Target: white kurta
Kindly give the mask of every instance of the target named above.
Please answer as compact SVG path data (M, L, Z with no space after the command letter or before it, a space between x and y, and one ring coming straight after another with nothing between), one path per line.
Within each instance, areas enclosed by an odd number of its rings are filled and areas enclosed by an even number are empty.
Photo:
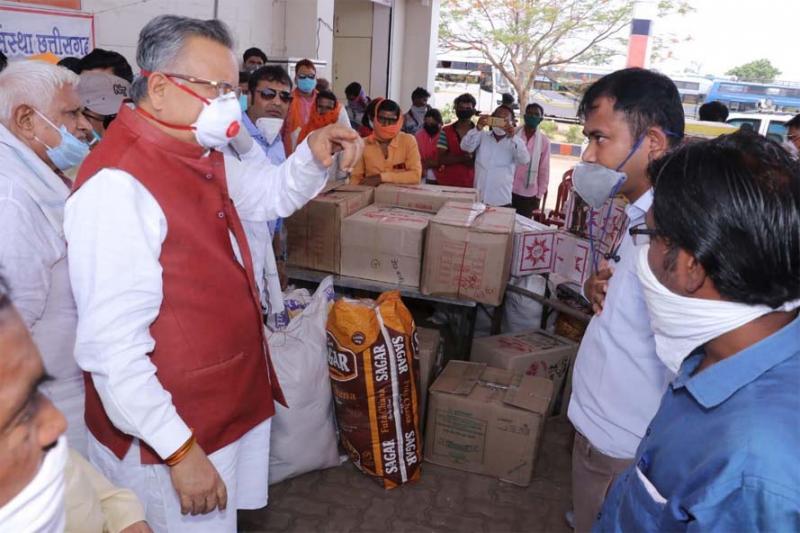
M148 329L158 315L163 299L160 254L168 229L166 217L157 202L145 187L128 173L117 169L103 169L67 201L64 226L69 247L70 275L80 318L75 353L79 365L90 373L108 416L118 429L147 443L163 458L168 457L189 437L190 431L173 405L171 397L158 380L155 367L148 356L156 344ZM279 167L269 165L262 150L256 145L240 160L227 156L225 162L229 193L241 218L262 222L288 216L317 194L325 184L326 169L315 161L307 145L303 143L292 157ZM253 488L260 501L241 502L231 498L230 509L243 505L266 504L268 429L249 439L241 439L216 453L219 458L218 470L236 472L237 484ZM151 472L148 479L159 483L165 495L174 493L167 468L162 465L138 465L138 455L127 454L124 464ZM125 483L125 475L136 476L134 468L120 477L105 464L96 464L111 478L134 490L142 500L153 501L152 488ZM159 512L168 517L180 512L166 496L159 499L167 508L160 510L146 505L148 520L160 521ZM219 524L205 523L204 530L231 531L223 514L217 512ZM238 243L230 234L236 260L242 263ZM98 442L90 444L90 455L98 458ZM249 465L223 464L226 459L235 462L247 459ZM227 448L236 449L236 453L226 453Z
M68 422L67 435L70 447L87 456L87 430L84 420L84 389L82 372L75 361L73 353L77 323L77 314L70 285L66 245L62 227L64 204L69 194L68 186L35 154L0 124L0 249L0 269L10 286L12 300L29 330L42 356L45 369L54 379L41 387L42 392L49 397L65 416Z

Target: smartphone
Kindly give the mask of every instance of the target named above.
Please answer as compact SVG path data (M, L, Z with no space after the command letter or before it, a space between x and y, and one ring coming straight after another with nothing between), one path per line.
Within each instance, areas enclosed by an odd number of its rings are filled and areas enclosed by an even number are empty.
M506 119L502 117L498 117L488 116L487 119L487 125L490 127L496 127L505 128L507 124Z

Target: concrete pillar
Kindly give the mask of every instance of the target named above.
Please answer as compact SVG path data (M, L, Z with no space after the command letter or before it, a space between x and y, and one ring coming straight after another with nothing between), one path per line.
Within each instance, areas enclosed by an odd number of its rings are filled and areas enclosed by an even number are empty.
M657 10L657 6L654 0L637 0L634 5L628 49L628 53L626 67L635 67L648 68L650 59L652 27Z
M403 38L401 42L402 54L399 71L401 75L396 80L398 93L394 97L404 110L411 106L411 92L418 86L425 88L433 95L438 40L438 33L440 0L404 0L405 7L403 15ZM396 46L393 38L392 47Z

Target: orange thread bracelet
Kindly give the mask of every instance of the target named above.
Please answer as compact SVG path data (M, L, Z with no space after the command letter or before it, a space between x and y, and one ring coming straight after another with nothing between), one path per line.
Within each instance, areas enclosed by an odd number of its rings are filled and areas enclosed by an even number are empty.
M195 436L192 429L192 433L185 443L177 450L167 458L164 461L167 466L171 467L176 465L182 461L188 453L196 441Z

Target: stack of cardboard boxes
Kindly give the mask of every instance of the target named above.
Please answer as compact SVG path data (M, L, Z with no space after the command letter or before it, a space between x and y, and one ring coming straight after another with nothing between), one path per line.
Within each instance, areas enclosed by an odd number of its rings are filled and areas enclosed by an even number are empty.
M412 287L419 287L423 294L466 298L493 305L501 303L509 275L514 225L514 213L512 209L490 207L475 203L476 191L472 189L426 185L405 186L385 184L375 188L342 184L326 190L287 220L289 265Z
M591 216L572 190L568 198L566 227L571 231L559 230L513 214L513 210L476 204L476 190L430 185L401 185L383 184L376 188L356 185L332 186L286 220L289 237L288 253L290 265L418 288L425 294L469 299L496 306L502 301L508 277L550 273L581 286L604 255L612 254L621 239L625 221L625 202L620 198L611 199ZM594 260L589 239L589 234L594 238Z
M286 220L287 232L289 236L287 250L289 262L293 265L333 273L340 274L341 240L341 224L344 219L372 203L374 195L374 187L355 185L340 185L327 188Z

